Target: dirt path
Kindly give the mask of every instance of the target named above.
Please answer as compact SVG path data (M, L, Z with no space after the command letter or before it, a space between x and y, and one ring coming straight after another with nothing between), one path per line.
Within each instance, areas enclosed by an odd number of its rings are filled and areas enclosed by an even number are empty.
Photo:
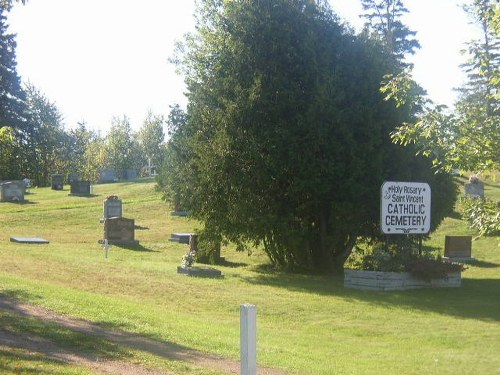
M223 370L229 374L239 374L240 364L236 361L200 352L184 347L169 343L157 341L132 333L99 327L87 321L72 319L39 306L26 304L0 294L0 309L26 317L31 317L52 322L72 331L105 339L111 342L136 350L144 351L171 360L176 360L199 366ZM52 359L84 366L92 369L98 374L147 375L163 375L168 373L139 366L125 361L111 360L104 358L97 358L76 350L58 347L55 343L41 337L33 336L17 335L0 328L0 349L7 347L14 347L26 349L33 352L39 353ZM262 375L285 375L288 374L280 370L259 367L258 373Z

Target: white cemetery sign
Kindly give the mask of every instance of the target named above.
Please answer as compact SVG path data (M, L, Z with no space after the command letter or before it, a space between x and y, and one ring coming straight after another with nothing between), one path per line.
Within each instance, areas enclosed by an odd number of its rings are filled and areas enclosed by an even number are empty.
M381 228L383 233L388 234L424 234L430 232L431 210L431 191L430 187L427 183L411 182L399 182L387 181L382 184L381 191Z

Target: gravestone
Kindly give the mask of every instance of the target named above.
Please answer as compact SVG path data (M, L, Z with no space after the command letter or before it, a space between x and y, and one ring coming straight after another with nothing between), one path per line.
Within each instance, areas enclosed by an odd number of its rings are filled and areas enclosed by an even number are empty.
M136 244L139 242L135 238L135 223L134 219L129 219L121 217L111 217L104 221L104 239L109 241L107 243L114 244Z
M123 173L123 179L128 180L133 180L137 179L137 170L133 169L126 169Z
M478 177L472 177L469 179L469 183L464 184L465 194L466 196L470 196L476 198L484 198L484 183L477 178Z
M31 180L27 178L25 178L21 181L23 181L25 187L25 191L27 191L32 187Z
M103 169L100 173L100 182L103 183L108 183L117 182L118 180L116 173L114 169L109 168L107 169Z
M122 217L122 200L118 199L118 197L116 196L108 196L103 202L103 220L106 220L113 217Z
M76 180L78 181L73 181L71 184L70 192L69 196L90 196L91 194L90 189L91 191L91 186L90 181L80 181Z
M172 233L170 238L169 241L177 242L183 244L190 244L190 238L194 235L191 233Z
M72 183L80 180L79 175L74 173L70 173L72 174L68 174L67 180L68 184L70 184L71 185Z
M9 181L7 182L3 182L0 186L0 201L5 202L15 202L24 201L25 185L23 181Z
M50 242L49 241L43 238L37 237L10 237L10 241L12 242L28 244L47 244Z
M51 186L52 190L63 190L64 184L64 176L61 174L55 174L53 175L52 176L52 181Z
M456 261L465 261L473 259L471 246L472 240L472 236L451 236L447 235L445 238L445 243L444 258L449 260Z

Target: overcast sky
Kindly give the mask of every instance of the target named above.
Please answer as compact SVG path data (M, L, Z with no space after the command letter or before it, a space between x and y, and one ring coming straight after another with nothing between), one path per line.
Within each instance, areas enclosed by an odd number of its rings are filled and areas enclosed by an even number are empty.
M8 17L11 31L17 34L17 50L18 72L24 81L32 83L57 105L69 128L84 120L89 128L107 132L113 117L127 115L134 129L139 129L148 112L167 115L171 104L178 103L185 107L183 79L175 73L175 67L167 62L173 53L175 40L180 40L185 33L194 29L194 0L50 0L28 0L27 5L16 5ZM405 4L411 12L406 21L410 28L418 32L417 37L422 47L414 58L416 79L436 102L452 105L456 97L452 89L461 85L463 78L459 65L464 61L460 51L473 36L473 30L457 0L406 0ZM361 8L359 0L329 0L335 11L358 29L363 22L358 18Z

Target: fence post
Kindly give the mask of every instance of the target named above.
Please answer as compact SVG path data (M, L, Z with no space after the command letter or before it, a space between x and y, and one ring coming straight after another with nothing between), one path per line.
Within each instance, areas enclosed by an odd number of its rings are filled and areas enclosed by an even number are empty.
M241 375L257 375L256 334L256 305L244 304L240 306L240 348L241 352L240 356L241 360Z

